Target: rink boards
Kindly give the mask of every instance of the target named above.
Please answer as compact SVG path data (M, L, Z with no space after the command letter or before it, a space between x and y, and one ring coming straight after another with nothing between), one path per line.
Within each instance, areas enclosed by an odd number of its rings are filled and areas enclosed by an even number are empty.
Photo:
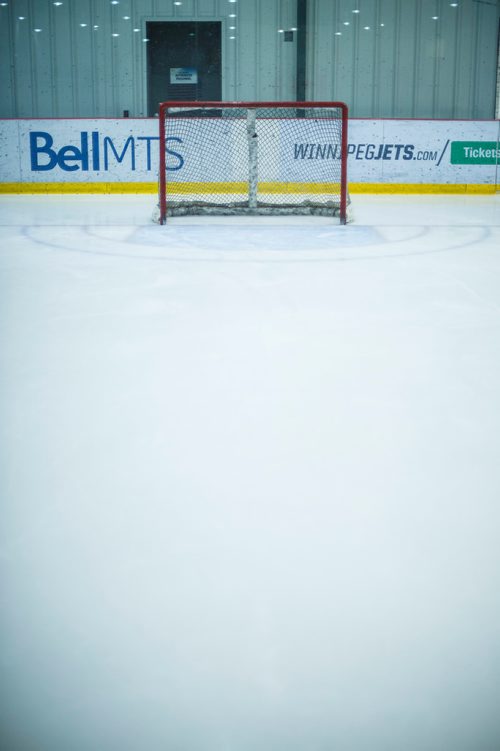
M0 132L0 192L76 192L87 193L156 192L158 167L158 121L149 119L2 120ZM350 120L348 137L348 177L350 192L495 192L499 185L499 121L367 120ZM338 168L339 149L336 139L313 138L310 131L303 133L299 125L286 140L287 147L278 147L268 181L326 181ZM196 147L184 133L169 130L167 144L167 177L178 183L207 181L215 163L217 179L223 182L242 181L241 173L232 168L239 160L231 158L235 141L226 122L226 140L214 139L216 151L211 151L210 143L206 144L204 161L194 173L192 157Z

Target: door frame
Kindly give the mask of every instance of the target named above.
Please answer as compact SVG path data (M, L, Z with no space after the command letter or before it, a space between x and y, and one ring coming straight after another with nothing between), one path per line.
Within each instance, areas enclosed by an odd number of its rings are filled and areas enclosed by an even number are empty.
M230 47L227 40L227 18L219 15L201 18L197 16L170 16L160 15L152 16L148 15L141 18L142 35L141 39L146 37L147 23L175 23L194 22L198 23L207 22L217 22L221 24L221 89L223 102L232 98L229 96L231 89L236 92L237 48L238 37ZM148 60L147 43L142 43L141 67L142 73L141 79L142 85L142 109L143 113L148 113ZM228 74L233 70L233 76Z

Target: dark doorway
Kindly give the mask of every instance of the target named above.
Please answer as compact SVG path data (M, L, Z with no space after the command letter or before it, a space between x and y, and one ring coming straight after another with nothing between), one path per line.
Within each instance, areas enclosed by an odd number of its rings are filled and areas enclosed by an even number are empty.
M220 101L222 93L221 72L221 22L147 22L148 52L148 116L154 116L158 111L158 103L169 100L196 101L206 100Z

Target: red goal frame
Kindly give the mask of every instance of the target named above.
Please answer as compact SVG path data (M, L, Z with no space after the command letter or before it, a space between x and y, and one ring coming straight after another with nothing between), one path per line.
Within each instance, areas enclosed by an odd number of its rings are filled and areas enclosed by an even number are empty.
M340 110L342 127L341 138L341 171L339 216L341 224L345 224L347 220L347 166L348 144L348 108L345 103L336 101L304 102L290 101L283 102L273 101L258 102L210 101L198 101L194 102L173 100L160 103L159 108L159 200L160 224L165 224L167 213L166 188L166 137L165 128L166 112L168 108L211 108L215 109L234 108L250 109L267 108L314 109L335 108Z

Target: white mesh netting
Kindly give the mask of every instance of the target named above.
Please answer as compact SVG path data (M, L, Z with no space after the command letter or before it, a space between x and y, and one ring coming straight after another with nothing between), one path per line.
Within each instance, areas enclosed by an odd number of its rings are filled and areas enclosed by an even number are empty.
M341 161L347 157L342 152L342 110L336 107L322 107L318 108L290 106L254 107L200 107L192 105L165 107L161 122L165 132L165 187L164 204L167 215L210 213L226 214L237 213L314 213L330 215L338 214L341 206Z

